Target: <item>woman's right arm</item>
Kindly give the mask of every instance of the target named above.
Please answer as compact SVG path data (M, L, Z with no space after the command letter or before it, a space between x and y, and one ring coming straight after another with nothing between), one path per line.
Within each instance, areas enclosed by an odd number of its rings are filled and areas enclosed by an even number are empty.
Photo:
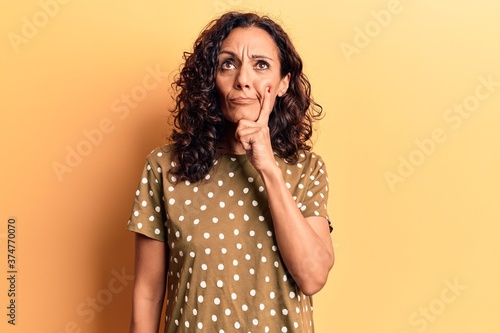
M150 238L141 234L137 233L135 237L135 277L133 293L132 315L130 327L130 333L157 333L159 328L161 314L165 293L165 284L168 255L168 248L166 243Z

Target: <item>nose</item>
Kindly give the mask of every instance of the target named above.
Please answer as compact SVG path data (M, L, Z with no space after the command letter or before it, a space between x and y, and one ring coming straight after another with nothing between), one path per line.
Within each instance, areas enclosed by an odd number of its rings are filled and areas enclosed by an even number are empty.
M249 88L250 86L250 79L251 73L247 67L249 66L241 66L239 69L235 78L235 87L238 89L242 89Z

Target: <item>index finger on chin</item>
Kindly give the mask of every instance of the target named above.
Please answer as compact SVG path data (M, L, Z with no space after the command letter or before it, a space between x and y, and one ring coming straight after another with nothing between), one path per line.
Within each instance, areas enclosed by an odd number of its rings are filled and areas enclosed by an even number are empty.
M256 122L267 126L271 112L272 112L271 101L270 87L266 87L265 92L263 96L260 113L259 112L259 117Z

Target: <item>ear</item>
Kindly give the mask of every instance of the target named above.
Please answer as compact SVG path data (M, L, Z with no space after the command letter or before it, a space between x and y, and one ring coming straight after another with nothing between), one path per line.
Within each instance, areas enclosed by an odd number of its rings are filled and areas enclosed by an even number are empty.
M284 95L288 89L289 85L290 78L291 74L289 73L287 73L280 81L279 85L278 86L278 96L280 97Z

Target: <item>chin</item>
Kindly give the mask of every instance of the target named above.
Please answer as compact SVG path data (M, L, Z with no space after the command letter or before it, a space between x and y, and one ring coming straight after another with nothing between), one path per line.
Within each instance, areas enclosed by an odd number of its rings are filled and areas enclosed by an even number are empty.
M224 118L228 121L232 123L237 123L241 120L244 119L248 120L255 121L257 120L259 115L259 111L255 112L256 111L250 111L246 110L245 112L231 112L231 114L224 113Z

